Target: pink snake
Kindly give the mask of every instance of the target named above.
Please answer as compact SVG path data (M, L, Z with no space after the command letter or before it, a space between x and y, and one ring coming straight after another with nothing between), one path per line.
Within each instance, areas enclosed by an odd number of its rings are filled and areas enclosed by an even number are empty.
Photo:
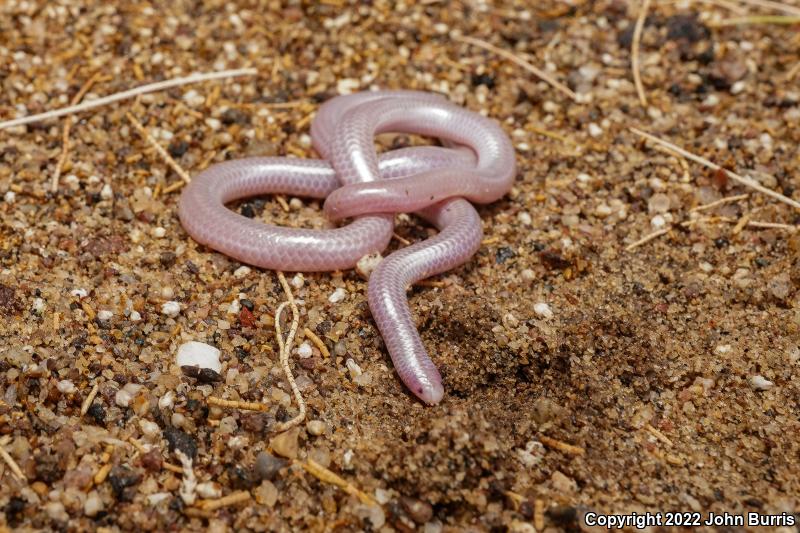
M443 96L415 91L363 92L334 98L322 104L311 126L312 142L322 161L274 157L255 157L216 164L195 177L181 195L179 213L182 225L195 240L243 262L264 268L286 271L327 271L353 268L363 256L385 250L393 234L395 212L414 212L440 229L436 236L401 249L381 261L369 278L368 303L400 379L420 399L431 406L441 401L444 393L441 376L428 355L415 327L405 294L409 284L461 265L477 251L483 238L480 217L470 202L487 203L497 200L511 188L515 175L515 157L511 142L496 122L447 102ZM245 217L225 208L225 204L241 198L268 193L278 193L325 199L324 211L332 220L354 218L349 224L333 229L313 230L272 226ZM387 131L418 134L442 139L444 147L427 146L401 149L376 155L374 137Z

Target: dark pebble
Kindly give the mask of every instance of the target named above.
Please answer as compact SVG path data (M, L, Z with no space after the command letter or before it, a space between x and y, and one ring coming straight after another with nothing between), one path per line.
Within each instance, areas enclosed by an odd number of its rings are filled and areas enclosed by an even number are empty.
M176 259L176 253L169 251L160 254L159 259L160 262L163 267L168 268L172 267L175 263Z
M265 451L261 451L258 455L255 462L255 472L258 477L263 480L273 480L277 473L289 463L285 460L277 457Z
M511 258L515 257L515 252L511 248L507 247L502 247L497 250L496 255L496 263L501 264Z
M479 75L473 75L471 79L472 84L475 88L480 85L485 85L489 89L493 89L495 86L495 81L493 77L487 74L481 74Z
M246 470L239 466L234 466L227 469L228 476L231 488L238 490L250 490L261 479L256 472Z
M19 520L20 516L24 512L26 505L26 500L13 495L3 509L7 521L13 526Z
M202 383L208 383L221 382L222 378L220 374L213 370L208 368L200 368L196 366L190 366L186 365L181 367L182 373L188 377L196 379Z
M168 150L171 156L175 158L179 158L185 154L188 151L189 145L186 141L174 141L169 145Z
M223 113L221 117L222 123L226 125L236 124L245 125L250 124L251 120L250 115L238 109L230 108Z
M169 426L164 432L165 438L167 439L169 446L169 450L174 453L176 450L180 450L190 458L193 459L197 457L197 444L194 438L186 433L174 427Z
M117 499L127 501L132 499L134 491L125 490L136 485L141 481L141 475L130 470L124 467L114 467L108 477L109 482Z
M709 29L699 21L695 15L676 15L668 18L666 23L667 29L667 39L675 41L678 40L685 40L690 43L694 43L703 40L708 39L710 35Z
M149 471L154 472L160 471L163 462L160 451L157 447L140 456L140 463L142 467Z
M93 418L98 425L105 425L106 412L102 404L97 403L93 403L87 410L87 414Z

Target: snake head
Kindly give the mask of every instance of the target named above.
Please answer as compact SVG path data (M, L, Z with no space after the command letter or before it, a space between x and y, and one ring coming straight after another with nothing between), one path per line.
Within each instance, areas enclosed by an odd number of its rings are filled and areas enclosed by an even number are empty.
M412 389L415 394L424 402L429 405L436 405L442 400L444 393L444 389L442 383L427 383L425 384L420 384Z

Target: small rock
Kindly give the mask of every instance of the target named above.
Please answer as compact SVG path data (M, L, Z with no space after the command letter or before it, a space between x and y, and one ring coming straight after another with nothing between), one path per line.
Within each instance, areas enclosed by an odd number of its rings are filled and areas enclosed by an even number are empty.
M84 505L84 512L86 516L93 517L99 513L104 510L104 504L97 491L91 491L87 496Z
M117 406L124 408L128 407L133 399L143 387L142 385L132 383L128 383L121 389L116 392L115 397L115 402Z
M256 502L267 507L273 507L277 501L279 494L277 489L273 483L267 480L265 480L254 490Z
M368 280L371 274L380 263L384 257L379 253L373 253L364 256L356 263L356 271L363 279Z
M276 457L268 452L262 451L257 456L255 464L255 473L263 480L272 480L282 468L288 464L286 460Z
M202 498L207 499L214 499L222 497L222 487L216 482L209 481L207 482L199 483L196 487L196 491L198 495Z
M346 360L346 366L352 378L354 378L361 375L363 372L361 368L351 357Z
M140 313L134 310L130 313L129 317L132 322L137 322L141 321L142 318Z
M161 430L157 423L148 420L142 419L139 422L140 429L142 430L142 434L146 437L150 439L154 439L161 436Z
M651 196L648 201L648 211L651 213L665 213L669 211L670 207L670 200L669 196L663 193L656 193Z
M307 431L312 435L318 436L323 434L326 429L326 423L322 421L318 420L312 420L307 423Z
M241 266L235 270L233 274L235 278L240 279L244 278L245 277L251 273L251 269L247 266Z
M360 519L369 521L372 526L372 530L378 530L382 528L385 523L385 514L381 506L377 505L372 505L360 504L355 507L354 512Z
M576 482L559 471L555 471L551 477L551 481L553 489L563 494L568 494L577 490L577 486Z
M163 303L161 309L161 313L169 317L176 317L180 313L181 309L180 304L174 301L170 301Z
M306 359L312 356L313 352L312 348L307 342L303 342L297 349L297 353L300 358Z
M304 277L300 274L296 274L292 279L290 283L295 289L299 289L303 287L304 283Z
M411 519L418 524L423 524L430 521L433 516L433 509L431 505L423 501L417 499L406 497L404 497L400 500L402 505Z
M279 434L270 440L270 445L274 452L279 455L290 459L294 459L297 457L298 447L298 428L293 428L289 430Z
M342 301L346 298L347 294L346 290L342 288L337 288L329 297L328 299L330 303L338 303Z
M165 228L161 227L156 227L151 231L151 235L156 238L162 238L166 236L166 232Z
M344 78L337 81L337 92L342 95L349 94L353 92L360 87L360 82L356 79Z
M554 314L549 305L543 302L540 302L534 305L534 311L539 317L547 319L553 318Z
M97 316L98 320L102 321L106 321L110 320L113 316L113 312L109 310L100 310L97 314Z
M100 194L101 198L104 200L109 200L113 198L113 191L110 185L109 184L105 184L102 188Z
M167 427L164 431L164 435L168 442L170 451L180 450L188 457L193 460L197 455L197 444L194 438L186 433L174 427Z
M602 135L604 133L603 132L602 128L595 123L590 123L588 127L588 131L590 136L594 137L598 137Z
M158 400L158 405L160 409L167 409L172 408L174 404L175 394L173 391L168 391Z
M750 384L753 389L757 391L765 391L770 389L774 387L774 382L768 380L760 375L755 375L750 378Z
M63 394L71 394L76 393L77 389L73 382L69 380L61 380L56 385L57 389Z
M196 341L190 341L181 345L178 349L176 360L179 367L196 367L200 369L208 369L213 370L216 374L221 374L222 366L220 360L220 350L214 347L204 343Z

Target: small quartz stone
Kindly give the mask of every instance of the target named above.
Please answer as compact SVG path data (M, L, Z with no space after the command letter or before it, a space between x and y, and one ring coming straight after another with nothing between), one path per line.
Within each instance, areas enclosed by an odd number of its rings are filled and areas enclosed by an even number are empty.
M326 426L325 422L318 420L312 420L307 423L307 428L308 432L312 435L318 436L323 434L326 430Z
M346 298L347 294L346 290L342 288L337 288L328 298L329 302L334 303L338 303L342 301Z
M220 360L221 353L219 349L204 343L196 341L190 341L181 345L178 349L176 358L178 366L182 367L186 366L193 367L197 367L200 369L209 369L219 374L222 370L222 366Z
M750 378L750 384L753 389L757 391L765 391L770 389L774 387L774 383L760 375L755 375Z
M550 307L547 303L541 302L534 305L534 311L539 317L547 319L553 318L554 314Z
M164 315L175 318L180 312L181 310L180 303L173 301L169 301L162 304L161 311Z

